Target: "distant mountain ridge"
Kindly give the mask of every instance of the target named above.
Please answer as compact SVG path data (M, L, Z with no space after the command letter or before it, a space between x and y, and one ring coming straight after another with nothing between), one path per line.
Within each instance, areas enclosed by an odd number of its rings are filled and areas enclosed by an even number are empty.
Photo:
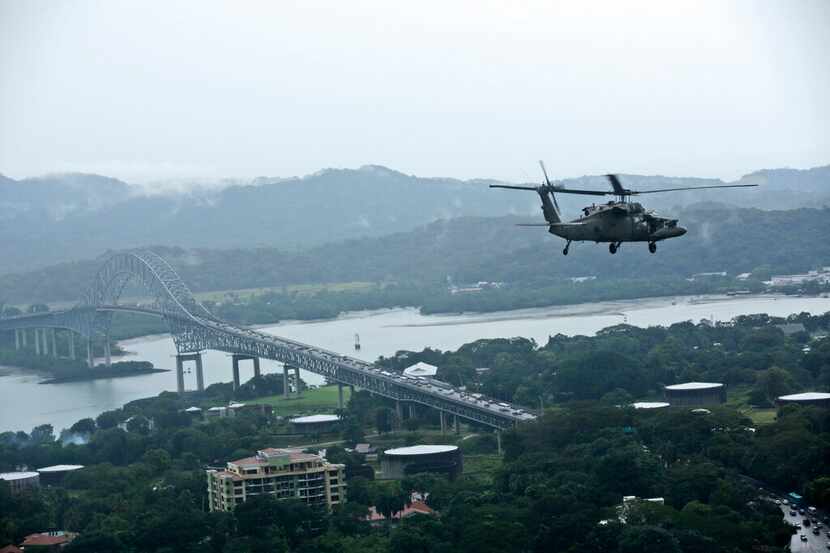
M95 257L108 250L140 247L148 244L177 245L189 248L234 248L275 247L281 250L299 250L353 238L376 237L413 229L433 221L472 216L533 215L539 219L538 198L532 193L489 190L487 185L497 181L482 179L464 181L447 178L419 178L374 164L355 169L328 169L300 178L259 177L248 184L235 184L219 189L202 189L189 193L146 195L136 186L101 175L69 174L16 180L0 176L0 274L34 269L58 262ZM648 195L648 206L662 210L706 200L748 207L785 209L830 204L830 166L805 170L779 169L754 172L740 180L763 180L764 188ZM640 189L717 184L720 180L654 176L620 175L627 187ZM609 188L604 176L563 179L568 186ZM565 217L574 214L586 201L581 197L560 197Z
M568 257L561 255L562 241L549 235L544 228L518 228L513 225L530 221L528 217L465 217L433 222L406 232L371 238L356 238L296 252L270 248L230 249L193 249L159 246L151 248L170 262L194 292L269 287L297 284L364 281L377 282L389 281L443 284L449 276L456 283L495 281L535 283L580 276L597 276L601 279L678 277L685 278L697 272L749 272L761 267L778 274L798 272L830 264L830 208L766 211L705 203L672 213L690 230L686 236L660 243L657 255L649 254L644 244L624 244L619 254L610 255L605 244L574 243ZM38 270L0 276L0 302L75 301L90 282L101 263L101 258L56 265Z

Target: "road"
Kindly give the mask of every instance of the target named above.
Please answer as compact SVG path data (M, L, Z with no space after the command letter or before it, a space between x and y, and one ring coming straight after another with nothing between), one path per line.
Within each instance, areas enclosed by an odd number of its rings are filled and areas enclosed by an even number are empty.
M804 516L800 515L796 512L796 516L790 516L790 506L786 505L780 505L786 521L792 523L796 523L800 525L800 530L791 537L790 550L794 553L827 553L829 549L827 545L830 541L828 534L830 530L824 522L821 526L819 536L812 534L814 526L805 527L802 523ZM807 537L807 541L801 541L800 537L801 533ZM819 513L818 517L820 521L824 518L825 513Z

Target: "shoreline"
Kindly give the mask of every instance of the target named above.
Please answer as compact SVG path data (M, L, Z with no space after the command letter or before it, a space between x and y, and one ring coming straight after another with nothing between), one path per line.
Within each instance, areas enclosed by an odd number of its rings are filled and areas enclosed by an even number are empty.
M138 369L126 371L119 370L101 371L93 371L88 374L77 374L69 376L62 376L50 378L37 383L41 385L70 383L75 382L84 382L104 379L123 378L157 373L170 372L170 369L146 368L148 369Z

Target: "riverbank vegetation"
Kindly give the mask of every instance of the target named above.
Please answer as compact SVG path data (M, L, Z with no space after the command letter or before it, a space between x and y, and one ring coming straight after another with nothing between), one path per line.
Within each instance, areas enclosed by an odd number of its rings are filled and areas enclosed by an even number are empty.
M777 396L809 389L830 389L830 314L814 316L803 313L784 318L761 315L739 316L731 322L676 323L668 327L641 328L628 325L618 325L601 330L593 337L556 335L540 346L524 337L477 341L447 352L429 349L418 352L401 351L394 357L381 359L379 363L395 371L419 361L439 366L439 377L456 385L465 385L493 397L537 408L541 402L546 405L577 400L629 401L638 398L647 399L657 397L664 385L688 381L723 382L728 388L741 387L749 390L744 402L757 407L769 409Z

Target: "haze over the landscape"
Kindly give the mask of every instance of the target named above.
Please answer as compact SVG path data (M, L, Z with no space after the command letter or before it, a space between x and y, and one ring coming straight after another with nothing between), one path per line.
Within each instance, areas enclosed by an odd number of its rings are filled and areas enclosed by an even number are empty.
M195 1L169 3L0 1L0 172L16 179L56 172L98 173L134 182L305 175L323 168L380 164L421 176L536 180L535 159L545 158L555 175L564 177L615 172L732 179L761 168L819 166L830 160L830 106L825 98L830 85L830 4L824 1L732 2L423 2L404 8L389 2L234 3Z
M531 553L818 553L830 545L830 387L830 0L425 0L420 2L244 0L0 0L0 553Z

